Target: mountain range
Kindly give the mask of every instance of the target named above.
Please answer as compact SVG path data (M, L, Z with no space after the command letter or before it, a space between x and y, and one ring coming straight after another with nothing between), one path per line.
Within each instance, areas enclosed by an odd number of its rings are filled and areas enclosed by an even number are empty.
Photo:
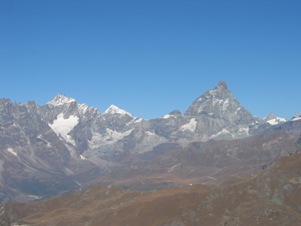
M162 117L148 120L135 117L129 112L112 105L103 113L94 108L78 102L74 99L60 94L42 106L32 101L23 104L15 103L8 99L0 99L0 202L26 202L61 195L93 185L109 186L114 185L137 190L151 190L170 187L178 187L184 184L222 184L229 180L236 180L247 175L252 175L269 166L282 156L296 153L301 131L301 115L296 115L290 121L270 114L263 119L255 117L239 103L229 90L226 83L222 81L196 99L184 113L174 110Z

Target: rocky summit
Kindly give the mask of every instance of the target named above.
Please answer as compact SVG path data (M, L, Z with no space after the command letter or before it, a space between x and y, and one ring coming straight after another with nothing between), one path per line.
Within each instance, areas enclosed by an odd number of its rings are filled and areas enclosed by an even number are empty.
M298 115L290 120L281 119L274 115L270 115L264 119L259 119L246 110L232 94L226 83L222 81L217 86L198 97L184 113L174 110L162 117L148 120L136 117L112 104L103 114L95 108L78 102L74 99L60 94L46 104L41 106L32 101L20 104L7 99L0 99L0 202L26 202L65 194L78 189L82 189L94 185L114 185L137 190L150 190L173 187L178 187L184 184L221 184L228 180L236 180L247 175L253 175L275 162L278 158L295 152L294 148L301 132L301 119Z

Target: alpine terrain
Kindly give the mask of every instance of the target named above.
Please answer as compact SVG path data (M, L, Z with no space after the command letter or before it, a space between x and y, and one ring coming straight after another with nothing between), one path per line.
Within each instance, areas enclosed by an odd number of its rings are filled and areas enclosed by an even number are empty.
M28 225L101 225L129 225L291 225L297 225L300 220L301 201L296 198L301 186L300 176L301 118L299 113L289 120L278 117L272 113L262 119L256 117L241 105L228 88L227 84L221 80L213 89L209 90L193 101L185 112L173 110L159 118L147 120L133 116L131 113L112 105L103 113L92 107L60 94L42 106L32 101L25 103L16 103L8 99L0 99L0 201L3 205L0 209L0 219L4 222L17 222ZM10 203L26 203L43 200L29 204L3 204ZM162 216L163 209L168 211Z

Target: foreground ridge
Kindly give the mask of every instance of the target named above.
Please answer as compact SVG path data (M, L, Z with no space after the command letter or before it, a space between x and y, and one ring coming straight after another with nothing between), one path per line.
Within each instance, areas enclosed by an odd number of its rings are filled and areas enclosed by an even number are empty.
M263 172L251 178L230 184L213 188L204 186L196 185L144 193L112 187L93 187L68 196L25 205L16 204L4 206L0 215L0 220L20 224L39 225L43 224L60 225L83 225L89 223L89 225L130 225L134 226L145 225L156 225L160 226L171 225L183 225L187 226L198 225L244 225L248 226L257 225L277 226L288 225L300 225L301 212L299 207L301 203L300 192L300 174L296 172L301 163L301 154L293 156L284 157Z

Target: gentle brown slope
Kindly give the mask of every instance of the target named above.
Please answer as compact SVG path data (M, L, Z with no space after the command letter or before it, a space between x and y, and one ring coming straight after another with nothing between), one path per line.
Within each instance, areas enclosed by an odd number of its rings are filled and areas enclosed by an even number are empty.
M95 187L63 198L59 198L28 204L6 206L6 214L2 214L2 219L10 217L20 223L31 225L82 225L139 226L143 225L170 226L196 226L203 225L207 226L218 225L228 226L279 225L296 226L301 225L301 154L281 158L278 162L260 174L248 180L234 184L214 189L196 185L153 192L141 192L127 191L116 188L107 188Z

